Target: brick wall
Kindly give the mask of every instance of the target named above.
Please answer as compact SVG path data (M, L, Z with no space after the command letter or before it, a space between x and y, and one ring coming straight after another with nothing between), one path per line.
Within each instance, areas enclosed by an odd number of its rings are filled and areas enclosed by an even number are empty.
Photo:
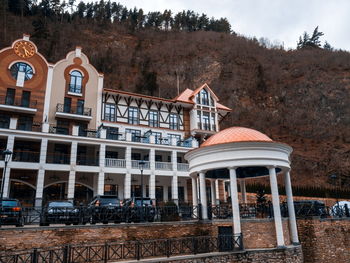
M148 224L131 224L83 226L55 227L28 227L22 228L0 229L0 250L12 250L37 248L51 246L58 246L66 244L99 243L127 240L152 239L169 238L192 236L218 235L218 227L223 226L232 226L232 220L227 221L199 223L191 222L156 223ZM244 244L246 248L272 248L277 246L274 227L274 220L246 220L242 221L242 228L244 239ZM283 224L285 233L286 244L290 244L289 239L288 220L284 220Z
M176 259L151 260L147 260L148 263L158 263L162 262L173 263L233 263L295 263L303 263L303 257L302 252L300 247L292 247L294 248L278 249L250 250L243 253L229 253L213 254L202 256L188 256Z
M305 260L305 263L346 263L350 262L350 219L340 219L336 220L332 219L314 219L312 220L298 220L298 227L299 237L301 242Z

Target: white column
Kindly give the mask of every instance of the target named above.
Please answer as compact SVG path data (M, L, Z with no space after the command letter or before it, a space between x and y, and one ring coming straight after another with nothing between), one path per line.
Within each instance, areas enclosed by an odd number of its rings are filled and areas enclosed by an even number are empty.
M151 199L153 200L154 204L155 204L156 195L155 194L156 183L155 174L151 172L150 176L149 177L149 194Z
M44 166L46 161L47 151L48 140L46 139L42 139L41 144L40 157L40 161L39 159L40 165L39 170L37 174L36 194L35 201L35 206L38 207L42 206L43 193L44 183L45 171L43 167Z
M67 198L72 201L74 198L75 185L76 169L77 150L78 145L76 141L73 141L71 145L71 150L70 163L71 168L69 173L68 184L68 189Z
M98 174L97 185L97 194L99 195L103 195L104 193L105 174L104 170L105 164L105 157L106 145L104 144L100 144L99 157L99 164L100 170Z
M274 216L276 234L277 242L277 247L281 247L285 246L284 239L282 221L280 207L280 203L278 189L277 179L276 174L275 167L267 167L269 168L269 172L271 189L272 200Z
M288 211L289 215L289 223L291 232L291 236L293 244L299 244L298 233L296 221L296 219L294 207L292 189L291 185L290 174L288 170L284 175L285 186L287 198Z
M242 203L246 204L247 202L246 187L245 181L246 180L242 179L240 181L240 186L242 201Z
M216 189L215 184L216 180L210 180L211 188L211 205L214 206L216 205Z
M9 129L16 130L17 128L17 121L18 121L17 117L11 117L10 120Z
M132 150L130 146L129 146L125 148L125 155L126 165L126 169L129 170L131 169L131 156Z
M164 200L165 202L169 201L168 196L168 185L165 185L163 189Z
M131 174L127 172L125 175L124 182L124 199L128 199L131 198Z
M3 197L9 197L10 183L10 175L12 163L11 159L8 163L6 171L4 178ZM11 150L9 151L13 152L14 145L14 141L15 137L13 135L9 135L7 141L7 145L6 149Z
M202 219L204 220L208 219L208 211L207 204L206 189L205 174L204 172L200 172L199 175L200 194L201 205L202 213Z
M173 171L177 171L177 153L174 149L174 151L172 151L172 156L171 154L172 160L172 165Z
M216 204L218 204L219 199L220 201L219 186L219 180L215 180L215 186L216 200Z
M226 184L224 179L222 182L223 192L223 196L224 202L227 202L227 196L225 184Z
M176 171L174 175L173 175L171 184L172 190L172 201L178 205L178 177L176 173Z
M240 234L241 232L240 214L239 207L238 195L237 184L236 168L232 167L230 169L229 167L230 181L231 201L232 205L233 221L234 234Z
M155 170L155 149L150 149L149 153L150 169L150 170L154 172Z
M192 200L193 206L198 206L198 201L197 184L197 176L191 176L192 184Z

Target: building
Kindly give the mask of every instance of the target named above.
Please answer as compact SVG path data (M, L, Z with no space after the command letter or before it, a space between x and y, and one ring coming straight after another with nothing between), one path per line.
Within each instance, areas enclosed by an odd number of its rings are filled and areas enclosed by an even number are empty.
M141 172L144 176L144 195L159 203L171 200L175 202L192 202L192 182L184 156L190 150L198 147L205 138L219 131L219 122L232 110L219 103L217 97L207 84L193 90L187 89L173 99L164 99L107 88L103 84L104 76L91 65L88 58L79 47L67 54L65 58L52 65L38 52L36 45L30 41L28 34L15 41L12 46L0 50L0 150L9 149L13 154L4 178L4 195L19 199L26 205L40 206L50 200L68 199L80 203L86 203L95 194L113 194L122 199L141 195ZM215 180L214 184L208 183L208 199L225 199L224 180ZM144 161L144 166L140 168L140 160ZM216 193L214 197L209 192L214 192L215 187Z

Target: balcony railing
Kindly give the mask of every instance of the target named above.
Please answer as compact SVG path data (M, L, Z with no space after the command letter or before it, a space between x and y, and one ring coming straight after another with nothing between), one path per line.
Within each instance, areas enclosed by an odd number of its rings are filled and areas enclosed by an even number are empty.
M180 171L188 171L189 167L189 164L187 163L177 163L177 170Z
M53 125L50 125L49 128L49 133L60 134L65 135L69 135L69 128L67 127L61 127Z
M100 137L100 134L98 130L93 130L83 129L79 128L79 132L78 135L83 137L98 138Z
M83 107L77 107L73 108L71 107L67 107L66 105L59 103L58 103L56 107L56 111L60 113L64 113L80 115L87 116L91 116L91 112L92 110L91 108Z
M155 169L158 170L172 170L172 163L170 162L155 162Z
M0 96L0 104L12 106L22 107L29 108L36 108L37 104L37 100L31 100L19 99L7 96Z
M107 167L124 168L126 167L126 160L124 159L120 159L106 158L105 161L105 166Z
M46 163L61 164L70 164L70 154L58 153L48 153L47 152Z
M77 165L95 166L99 166L99 162L98 158L94 158L88 159L87 156L79 155L77 157Z
M14 150L12 158L12 161L23 162L33 162L38 163L40 158L40 152L36 151L30 151Z
M139 160L132 160L132 168L135 169L141 169L141 167L139 163L142 162ZM144 162L143 169L150 169L150 163L149 161L141 161L143 162Z
M41 123L24 122L23 123L19 122L17 124L17 130L30 131L41 132L41 128L42 129Z

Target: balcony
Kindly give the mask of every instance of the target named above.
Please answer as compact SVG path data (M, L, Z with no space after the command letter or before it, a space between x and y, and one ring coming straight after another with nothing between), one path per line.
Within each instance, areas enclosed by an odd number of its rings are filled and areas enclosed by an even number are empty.
M71 134L69 132L69 128L67 127L63 127L52 125L50 125L49 128L49 133L58 134L67 135Z
M70 119L77 120L90 121L92 118L91 113L92 109L91 108L81 107L76 107L74 108L65 106L64 104L58 103L56 107L56 117Z
M158 170L164 170L171 171L172 169L172 163L170 162L155 162L155 169Z
M140 160L132 160L132 168L135 169L141 169L141 166L138 164L141 162ZM149 161L142 161L143 162L144 162L143 169L150 169L150 163Z
M16 150L13 152L12 161L17 162L31 162L38 163L40 158L40 152L32 151L26 151Z
M11 112L22 113L31 114L35 114L37 111L36 107L37 105L37 100L33 101L21 99L16 99L11 97L5 96L0 96L0 110Z
M70 164L70 154L56 153L48 153L47 152L46 163L59 164Z
M126 166L126 160L124 159L120 159L106 158L105 161L105 166L108 167L121 168L125 168Z
M89 159L84 156L79 156L78 154L77 159L77 165L94 166L99 166L99 162L98 158L94 159L93 157L93 159Z
M84 137L95 138L99 138L100 136L100 132L97 130L85 129L79 128L79 132L78 135Z
M189 164L187 163L177 163L177 170L180 171L188 171L189 167Z

